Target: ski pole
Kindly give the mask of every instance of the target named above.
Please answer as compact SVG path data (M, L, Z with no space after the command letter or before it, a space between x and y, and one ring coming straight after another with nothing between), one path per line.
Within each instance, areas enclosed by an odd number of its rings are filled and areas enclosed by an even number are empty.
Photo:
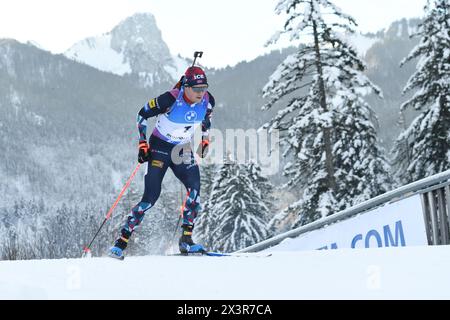
M138 163L138 164L134 170L126 183L122 189L116 200L109 210L103 222L99 228L91 241L88 246L86 246L83 250L83 257L85 257L91 254L91 250L90 249L94 241L102 228L106 222L110 217L113 211L126 190L129 186L134 178L142 163Z
M169 242L168 248L167 250L171 248L169 247L172 247L176 234L178 227L180 223L181 218L182 218L186 203L188 195L189 195L189 190L186 195L186 197L184 202L184 204L182 199L182 202L181 211L177 221L176 226L171 239Z

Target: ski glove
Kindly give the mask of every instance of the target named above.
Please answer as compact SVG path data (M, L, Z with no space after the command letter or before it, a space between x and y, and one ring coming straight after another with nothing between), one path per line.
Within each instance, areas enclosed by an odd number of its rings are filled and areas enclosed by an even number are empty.
M201 144L198 149L197 153L201 158L205 158L208 152L209 144L209 139L205 138L203 138ZM201 151L200 149L201 147Z
M149 147L148 143L145 141L140 141L139 144L138 163L142 163L146 162L150 160L150 156Z

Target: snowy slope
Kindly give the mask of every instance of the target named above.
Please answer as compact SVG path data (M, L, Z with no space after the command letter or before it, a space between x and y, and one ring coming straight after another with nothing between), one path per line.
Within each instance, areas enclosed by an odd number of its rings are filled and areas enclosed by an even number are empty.
M436 247L418 247L371 249L346 249L326 251L274 252L271 257L252 256L248 257L193 257L163 256L129 257L124 262L106 258L20 261L0 261L0 299L80 299L273 299L449 299L450 267L450 246ZM182 285L190 276L194 280L189 283L189 291Z
M112 34L106 34L96 38L94 37L89 38L77 43L68 50L65 54L68 57L72 59L92 66L102 71L110 72L121 76L132 72L130 64L125 58L122 52L115 51L111 46L111 42Z
M126 19L120 23L109 32L101 35L85 39L75 44L65 52L65 56L76 61L84 63L100 70L113 73L121 76L130 74L138 76L141 83L145 86L152 86L155 82L160 83L166 81L172 82L178 79L188 66L188 62L184 59L172 56L167 46L162 38L161 32L157 26L155 17L149 13L138 13Z
M376 42L381 41L381 38L374 36L365 35L360 33L356 33L346 37L349 42L356 50L360 56L364 57L366 53Z
M417 31L417 27L420 21L418 18L414 18L412 19L402 19L391 23L387 30L381 30L374 34L364 34L357 32L353 34L348 35L344 35L344 38L350 42L357 51L360 56L364 57L366 53L372 46L378 42L382 43L389 39L394 39L396 40L401 39L406 40Z

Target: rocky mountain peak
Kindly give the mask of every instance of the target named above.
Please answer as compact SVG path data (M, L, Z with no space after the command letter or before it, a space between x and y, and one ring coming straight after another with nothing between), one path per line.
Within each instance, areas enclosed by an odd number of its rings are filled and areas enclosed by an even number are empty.
M138 77L141 84L146 87L151 86L156 83L171 82L178 79L184 67L187 63L171 55L169 48L162 38L161 32L158 27L154 16L150 13L137 13L121 22L109 32L100 36L88 38L77 43L68 50L65 54L67 57L94 67L103 71L111 72L120 75L129 75Z

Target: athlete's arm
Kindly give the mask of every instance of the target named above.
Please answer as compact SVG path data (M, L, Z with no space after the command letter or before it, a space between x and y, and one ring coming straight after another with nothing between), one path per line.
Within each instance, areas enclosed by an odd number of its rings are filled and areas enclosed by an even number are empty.
M146 141L147 121L148 118L153 117L166 112L172 106L176 99L171 92L165 92L165 93L156 98L150 100L147 104L142 107L137 116L137 125L139 133L139 141Z
M207 136L209 134L209 130L211 126L211 120L212 114L215 104L215 100L213 96L208 92L209 100L206 113L203 121L202 122L202 132L204 136Z
M209 142L209 130L211 126L211 118L215 103L214 97L208 92L209 98L209 102L207 108L207 109L204 120L202 122L202 138L201 145L198 147L201 148L200 152L196 152L203 158L204 158L208 152Z

